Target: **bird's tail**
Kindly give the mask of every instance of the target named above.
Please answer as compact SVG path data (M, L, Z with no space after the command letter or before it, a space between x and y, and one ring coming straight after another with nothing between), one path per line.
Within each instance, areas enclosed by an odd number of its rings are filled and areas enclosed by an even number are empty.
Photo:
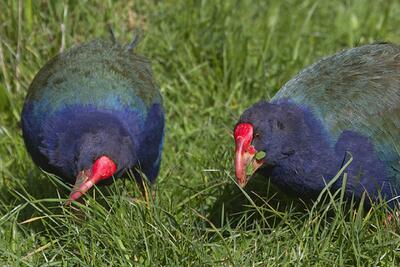
M135 30L133 33L133 38L131 42L124 47L129 51L130 51L134 50L139 43L141 39L141 30Z
M135 49L139 43L141 39L141 32L143 32L139 29L136 29L133 33L133 38L131 42L125 45L125 49L128 51L131 51ZM113 27L109 24L107 24L108 32L109 30L111 40L114 44L118 44Z

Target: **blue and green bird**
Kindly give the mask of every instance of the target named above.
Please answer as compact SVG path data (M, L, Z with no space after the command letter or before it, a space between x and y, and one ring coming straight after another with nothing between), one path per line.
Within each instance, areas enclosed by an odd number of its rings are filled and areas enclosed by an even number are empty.
M142 172L152 184L154 183L159 171L162 151L164 131L164 111L159 88L154 80L149 60L134 52L136 41L124 46L119 44L113 40L109 41L98 39L75 47L51 59L37 74L29 87L22 113L22 127L25 144L34 162L45 171L55 174L67 182L75 185L70 195L68 202L78 199L95 184L107 184L113 181L112 177L119 177L129 170L133 171L137 181L141 184Z
M368 193L368 199L374 201L382 196L392 204L400 194L400 47L394 44L382 43L363 46L346 50L320 60L302 71L283 86L269 102L263 100L248 108L241 116L234 130L236 149L235 167L238 184L244 186L255 171L271 178L271 181L285 192L304 199L311 199L318 195L325 186L352 157L352 161L345 171L348 175L346 194L360 200L364 192ZM338 189L343 184L340 178L332 187Z

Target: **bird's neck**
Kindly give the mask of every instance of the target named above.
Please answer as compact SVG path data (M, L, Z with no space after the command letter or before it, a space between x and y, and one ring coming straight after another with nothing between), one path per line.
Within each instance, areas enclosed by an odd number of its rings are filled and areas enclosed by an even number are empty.
M309 151L297 151L295 155L280 163L272 170L272 180L280 187L290 194L306 198L312 198L316 196L335 175L340 168L344 158L339 159L334 152L329 146L321 147L315 147L311 146Z
M275 183L294 194L300 194L304 197L312 197L320 192L327 182L333 177L340 168L343 158L340 159L335 153L334 144L330 135L321 120L319 120L311 110L306 107L282 100L280 103L276 103L286 110L292 110L304 124L300 130L292 135L287 143L288 146L293 148L293 154L286 156L278 155L282 158L276 160L277 164L272 173L272 178Z

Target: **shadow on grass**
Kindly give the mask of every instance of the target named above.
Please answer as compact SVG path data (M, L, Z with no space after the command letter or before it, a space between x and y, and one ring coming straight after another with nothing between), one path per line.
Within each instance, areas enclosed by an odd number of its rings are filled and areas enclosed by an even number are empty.
M70 194L71 186L65 183L54 175L48 174L35 170L24 179L17 179L11 183L3 183L0 189L0 225L4 223L13 222L24 228L39 232L50 229L48 226L56 226L63 222L63 218L67 216L70 220L72 214L81 220L79 212L76 207L72 209L65 209L64 203ZM99 186L89 192L84 198L94 198L101 206L109 208L106 198L112 195L116 188L124 187L130 183L135 184L134 178L129 176L125 179L117 179L112 186ZM128 186L136 195L139 191L138 186ZM82 204L86 201L78 201Z
M61 214L61 198L68 196L68 190L66 186L55 177L48 175L44 175L37 171L33 171L32 174L27 175L25 179L15 179L15 181L3 184L0 189L0 194L1 208L0 212L2 217L0 221L0 224L5 223L10 221L14 221L18 224L26 225L33 230L38 231L43 230L43 225L40 219L32 221L32 223L27 224L23 223L33 218L42 216L46 214L50 216L54 214Z
M213 206L208 219L214 226L220 228L228 225L232 228L241 227L248 229L253 227L255 223L263 222L272 227L280 222L282 215L290 210L304 210L304 204L297 199L290 198L271 184L268 178L262 175L257 175L252 177L246 186L242 191L236 184L232 183L226 186L223 192Z

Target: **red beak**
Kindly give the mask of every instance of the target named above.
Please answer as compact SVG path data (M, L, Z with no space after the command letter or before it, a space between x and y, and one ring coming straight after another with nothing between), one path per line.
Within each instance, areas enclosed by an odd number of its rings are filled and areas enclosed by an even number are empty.
M99 182L112 176L116 171L117 167L113 160L112 160L106 156L102 156L95 161L91 169L92 170L85 170L80 172L77 177L75 184L69 197L65 204L68 205L73 201L77 200L83 195L92 187Z
M248 176L250 177L262 164L262 162L255 160L254 157L257 152L255 148L251 145L253 137L253 126L248 123L241 123L236 126L234 131L234 135L236 147L235 168L237 180L238 185L243 188L247 183L249 179Z

